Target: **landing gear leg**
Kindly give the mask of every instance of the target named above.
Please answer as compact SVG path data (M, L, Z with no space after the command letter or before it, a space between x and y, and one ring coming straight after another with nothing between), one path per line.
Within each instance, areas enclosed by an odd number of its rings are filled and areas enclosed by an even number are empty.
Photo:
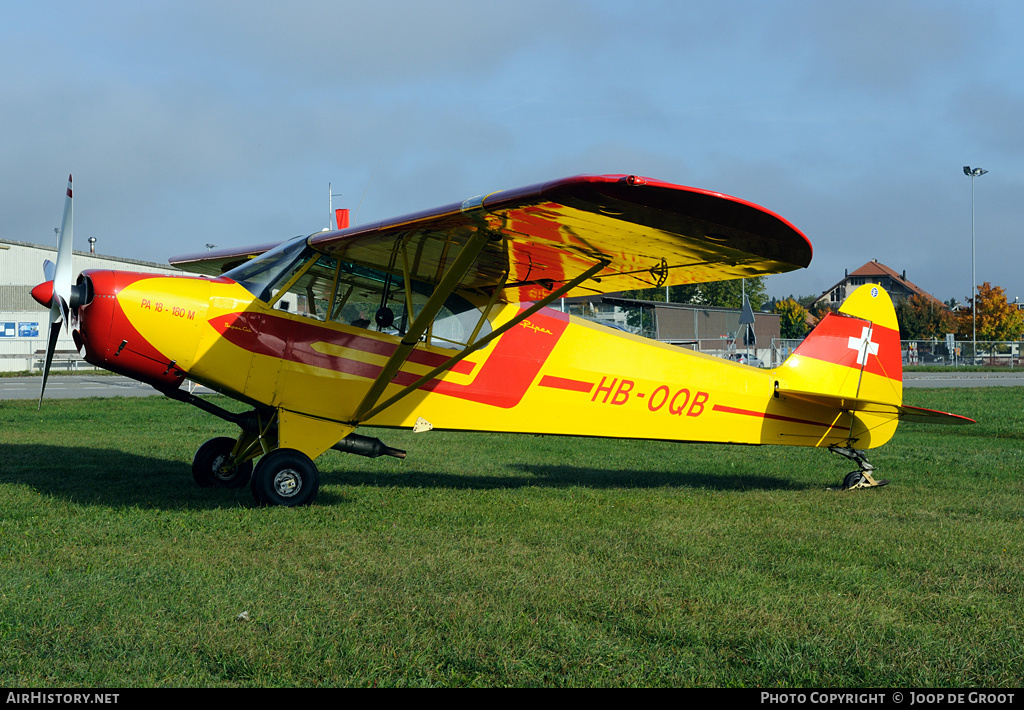
M199 448L193 460L192 469L194 479L200 487L237 488L250 483L253 466L252 460L239 459L236 454L237 448L235 440L228 437L217 437L206 442Z
M248 415L234 415L228 412L234 422L244 426L237 440L226 437L217 437L206 442L198 449L193 461L192 470L195 481L201 487L238 488L249 484L252 476L255 458L269 451L276 437L273 430L277 416L268 416L255 410Z
M854 462L859 466L859 470L847 473L841 486L829 490L846 490L884 486L888 484L888 480L876 480L870 473L875 470L873 465L867 461L864 451L832 445L829 450Z

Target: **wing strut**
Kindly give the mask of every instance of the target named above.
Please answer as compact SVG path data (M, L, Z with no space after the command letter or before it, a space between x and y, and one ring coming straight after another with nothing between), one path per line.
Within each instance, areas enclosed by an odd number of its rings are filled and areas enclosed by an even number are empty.
M357 412L356 422L369 419L417 389L425 383L450 368L469 355L485 346L538 311L601 271L608 266L609 261L600 261L573 279L567 282L519 314L478 341L474 342L382 403L363 412L363 408L372 392L377 388L381 393L398 367L385 379L387 366L374 383ZM371 406L379 396L378 392ZM422 311L417 321L423 316Z
M472 235L437 285L421 311L415 317L394 353L391 356L357 408L355 419L360 422L376 403L387 386L396 375L421 337L475 261L493 233L479 227Z

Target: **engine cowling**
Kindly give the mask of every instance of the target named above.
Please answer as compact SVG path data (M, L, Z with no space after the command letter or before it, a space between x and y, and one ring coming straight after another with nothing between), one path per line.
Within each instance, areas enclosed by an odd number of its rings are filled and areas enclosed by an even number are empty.
M145 382L163 390L177 388L184 379L184 373L170 356L157 350L127 317L118 296L128 286L147 279L157 278L152 275L110 270L88 270L79 277L79 284L84 287L83 302L78 308L78 326L72 333L76 345L86 361L99 367Z

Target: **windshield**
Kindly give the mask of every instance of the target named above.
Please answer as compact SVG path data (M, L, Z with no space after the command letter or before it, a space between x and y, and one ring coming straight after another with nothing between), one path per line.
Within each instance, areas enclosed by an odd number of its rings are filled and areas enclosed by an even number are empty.
M298 236L255 258L225 273L224 276L237 282L262 301L270 301L274 289L284 284L293 273L303 265L307 252L311 252L306 245L306 238Z

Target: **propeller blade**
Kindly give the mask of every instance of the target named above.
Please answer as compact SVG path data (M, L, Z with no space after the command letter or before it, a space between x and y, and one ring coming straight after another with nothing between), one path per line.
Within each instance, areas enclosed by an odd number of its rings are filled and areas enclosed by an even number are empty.
M55 350L56 343L60 332L60 321L51 321L49 328L49 338L46 353L46 357L41 388L38 409L41 409L41 405L51 365Z
M56 265L48 261L44 261L44 274L49 277L51 298L50 302L48 343L46 353L39 404L40 409L62 322L68 328L70 317L69 305L72 291L72 268L71 264L73 235L72 177L69 175L65 204L60 233L58 239L57 256ZM40 287L32 290L34 295Z
M58 243L58 249L54 275L53 279L55 295L59 296L67 304L71 301L72 271L73 219L72 188L72 176L69 175L63 218Z

